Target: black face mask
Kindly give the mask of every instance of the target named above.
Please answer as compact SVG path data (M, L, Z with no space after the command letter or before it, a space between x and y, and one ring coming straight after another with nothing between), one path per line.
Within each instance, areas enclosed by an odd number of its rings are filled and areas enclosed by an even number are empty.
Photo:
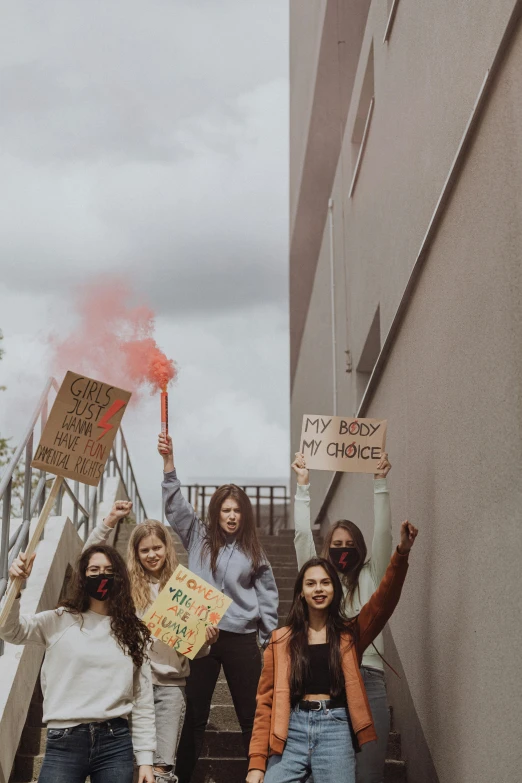
M355 547L329 547L329 553L330 559L332 563L339 572L345 573L353 568L358 563L359 557L359 553Z
M110 574L98 574L100 575L86 577L86 591L91 598L101 601L104 601L108 599L114 587L114 575Z

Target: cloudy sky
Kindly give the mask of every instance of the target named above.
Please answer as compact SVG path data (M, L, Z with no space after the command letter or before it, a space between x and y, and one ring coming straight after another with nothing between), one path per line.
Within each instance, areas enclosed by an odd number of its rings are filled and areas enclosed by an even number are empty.
M50 336L65 337L78 327L74 294L84 285L113 276L125 280L134 293L134 304L148 304L156 313L156 340L179 365L179 380L171 395L171 426L181 480L287 477L289 456L287 274L288 9L286 0L49 0L43 2L0 0L0 328L4 334L0 381L8 389L0 395L0 434L18 440L51 367ZM158 400L147 395L123 422L148 515L158 515L160 463L154 448L159 424Z

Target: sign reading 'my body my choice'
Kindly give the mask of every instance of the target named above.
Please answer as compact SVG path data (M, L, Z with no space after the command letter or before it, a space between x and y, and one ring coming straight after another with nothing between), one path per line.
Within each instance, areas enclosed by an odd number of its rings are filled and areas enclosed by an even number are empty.
M385 445L387 424L386 420L333 417L314 415L304 415L301 436L301 452L305 455L307 467L311 469L334 471L374 473L381 456L381 452L385 450Z
M60 388L43 432L32 463L33 467L94 486L99 483L117 431L130 397L131 393L102 382L68 371Z

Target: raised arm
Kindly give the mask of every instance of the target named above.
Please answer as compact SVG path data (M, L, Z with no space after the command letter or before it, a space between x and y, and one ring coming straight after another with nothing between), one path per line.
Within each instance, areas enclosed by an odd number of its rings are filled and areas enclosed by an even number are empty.
M98 544L105 544L113 531L117 524L131 512L133 504L131 501L116 501L113 505L111 510L107 517L93 529L82 548L82 552L90 546Z
M392 524L390 498L387 480L387 476L391 468L387 453L383 453L374 478L374 528L370 566L374 583L377 588L384 576L392 554Z
M177 476L174 463L172 440L169 435L159 434L158 450L164 461L164 479L162 483L163 497L167 521L179 536L185 549L190 550L196 543L198 539L204 535L204 525L195 512L192 506L182 495L180 482Z
M306 466L304 455L298 452L295 456L295 459L291 466L297 477L297 482L296 493L294 503L294 521L295 525L294 544L297 558L298 570L310 559L317 556L317 553L311 527L310 511L309 476L309 472Z
M273 642L265 649L263 667L258 686L256 700L256 711L249 751L249 757L247 783L262 783L268 760L269 752L270 731L274 684L274 661Z
M259 611L260 617L258 627L259 642L262 646L269 639L271 634L277 626L278 622L278 611L279 599L278 590L270 564L266 563L260 567L255 576L254 585L258 601Z
M379 586L368 602L363 606L357 618L358 628L358 639L357 644L359 657L362 657L363 652L383 629L397 606L405 579L408 567L408 555L419 531L406 520L401 527L401 542L393 554L385 574Z

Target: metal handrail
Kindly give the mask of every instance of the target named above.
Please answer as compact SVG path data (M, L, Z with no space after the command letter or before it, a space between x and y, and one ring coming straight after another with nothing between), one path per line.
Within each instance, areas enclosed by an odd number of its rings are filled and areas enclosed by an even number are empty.
M31 464L38 421L40 421L40 436L46 424L51 394L60 390L57 381L51 377L47 382L24 435L16 449L0 480L1 527L0 532L0 600L7 590L9 567L20 552L27 546L32 518L40 512L45 502L48 486L54 476L43 471L32 469ZM137 523L146 519L147 515L137 484L126 441L120 427L114 442L99 485L95 487L80 483L64 480L55 505L55 514L61 514L63 498L66 494L73 504L73 523L78 533L83 528L81 535L85 541L95 524L98 506L103 500L105 479L118 475L125 489L127 496L133 503ZM14 532L10 531L13 515L13 482L17 469L24 461L24 478L20 524ZM38 483L33 487L33 476L39 474ZM3 655L3 642L0 641L0 655ZM83 486L83 500L79 497Z
M276 522L279 517L275 514L277 504L283 506L282 522L279 526L280 529L286 528L288 523L289 506L290 498L287 486L283 484L278 485L249 483L239 485L252 502L256 527L261 528L265 527L264 523L267 522L267 531L269 535L274 535L277 526ZM215 484L191 484L180 487L185 494L199 516L204 520L207 509L207 503L219 485Z

